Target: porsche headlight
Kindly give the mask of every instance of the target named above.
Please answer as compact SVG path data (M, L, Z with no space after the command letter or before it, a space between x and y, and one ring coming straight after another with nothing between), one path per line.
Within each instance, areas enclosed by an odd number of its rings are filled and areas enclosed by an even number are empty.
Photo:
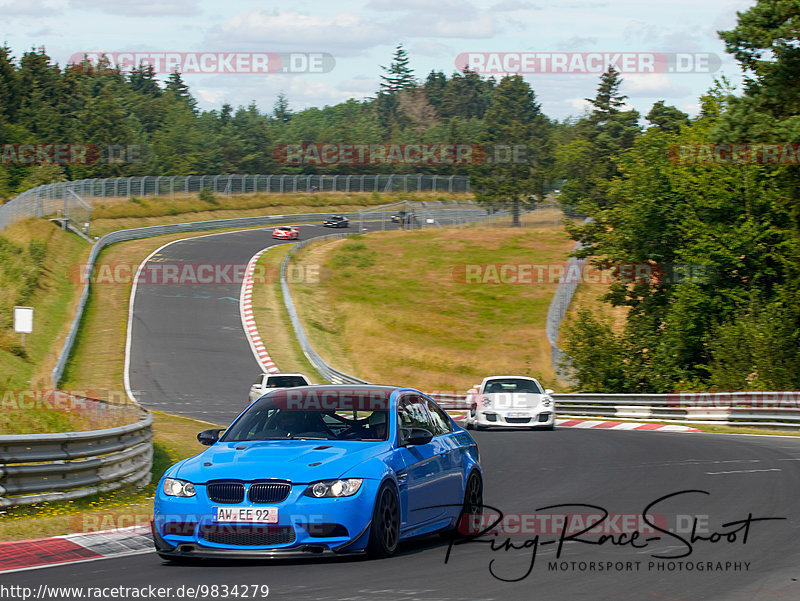
M343 497L347 497L355 495L359 490L363 480L361 479L351 478L349 479L342 479L318 481L309 485L304 494L311 497L318 498Z
M163 485L163 491L167 496L184 497L193 497L196 493L194 485L190 482L184 480L169 478L165 478Z
M550 397L544 397L541 402L541 404L545 407L550 407L552 400Z

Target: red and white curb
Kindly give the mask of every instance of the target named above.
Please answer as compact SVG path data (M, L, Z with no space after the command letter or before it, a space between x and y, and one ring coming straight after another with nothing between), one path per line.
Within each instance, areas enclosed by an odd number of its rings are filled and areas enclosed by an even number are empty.
M0 574L95 560L153 552L154 549L149 527L132 527L121 529L87 533L79 533L40 539L4 542L0 542Z
M563 428L595 429L618 430L641 431L689 432L701 432L701 430L687 426L674 424L665 424L611 421L568 419L556 419L556 426Z
M282 245L268 247L255 254L250 260L245 271L240 297L240 314L244 330L254 355L257 361L264 371L271 373L280 372L271 358L261 338L254 318L252 304L253 282L253 275L257 261L267 251L274 248L278 248Z

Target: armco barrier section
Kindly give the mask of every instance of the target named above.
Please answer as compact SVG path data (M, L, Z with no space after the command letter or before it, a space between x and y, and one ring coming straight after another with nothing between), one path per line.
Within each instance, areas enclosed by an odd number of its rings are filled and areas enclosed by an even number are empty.
M646 420L675 423L693 423L715 425L756 426L789 429L800 429L800 392L786 391L748 392L683 393L663 394L614 394L594 393L554 394L558 417L581 417L602 418L626 421L632 420L637 421Z
M7 435L0 436L0 507L69 500L115 489L128 484L145 485L150 481L153 450L152 443L152 414L138 409L141 418L135 423L113 428L79 432ZM130 411L130 407L110 406L108 410Z
M800 429L800 391L770 391L766 392L738 392L647 394L565 393L551 395L554 400L557 417L566 418L598 419L620 421L655 421L671 423L685 423L734 426L752 426L793 430ZM429 394L444 408L450 410L465 410L469 408L466 391L463 395L445 394Z
M586 260L570 257L566 264L563 277L557 286L555 293L548 308L546 320L546 335L551 347L551 360L554 371L559 377L565 380L569 380L569 371L564 365L568 358L564 352L558 345L559 330L581 278L578 277L571 281L567 278L570 273L582 273ZM573 247L572 253L583 248L582 243L578 242ZM590 222L591 218L587 218L584 223Z

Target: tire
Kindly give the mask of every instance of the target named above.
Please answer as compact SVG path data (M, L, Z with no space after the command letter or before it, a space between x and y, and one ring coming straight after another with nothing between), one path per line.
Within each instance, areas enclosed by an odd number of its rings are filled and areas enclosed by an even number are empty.
M467 430L472 430L473 428L473 424L471 423L473 422L467 421L465 425L465 426Z
M366 550L368 555L373 558L391 557L396 551L399 539L400 517L400 510L398 497L392 485L384 484L380 489L376 497L370 530L369 539Z
M462 530L461 523L465 516L470 515L481 514L483 509L483 486L481 476L474 470L469 476L465 487L464 498L460 514L456 523L456 531Z

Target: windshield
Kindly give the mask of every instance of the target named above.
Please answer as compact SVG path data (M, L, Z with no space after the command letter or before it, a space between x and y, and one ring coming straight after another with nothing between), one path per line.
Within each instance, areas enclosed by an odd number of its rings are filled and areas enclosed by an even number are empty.
M302 386L308 385L308 382L302 376L271 376L267 379L266 388L282 388Z
M483 394L510 393L521 393L544 394L541 388L536 381L524 379L509 378L507 379L499 379L488 381Z
M268 395L251 405L228 430L221 440L225 442L298 439L317 440L384 441L388 439L388 393L377 396L353 396L352 390L334 389L320 389L316 386L302 389L277 391Z

